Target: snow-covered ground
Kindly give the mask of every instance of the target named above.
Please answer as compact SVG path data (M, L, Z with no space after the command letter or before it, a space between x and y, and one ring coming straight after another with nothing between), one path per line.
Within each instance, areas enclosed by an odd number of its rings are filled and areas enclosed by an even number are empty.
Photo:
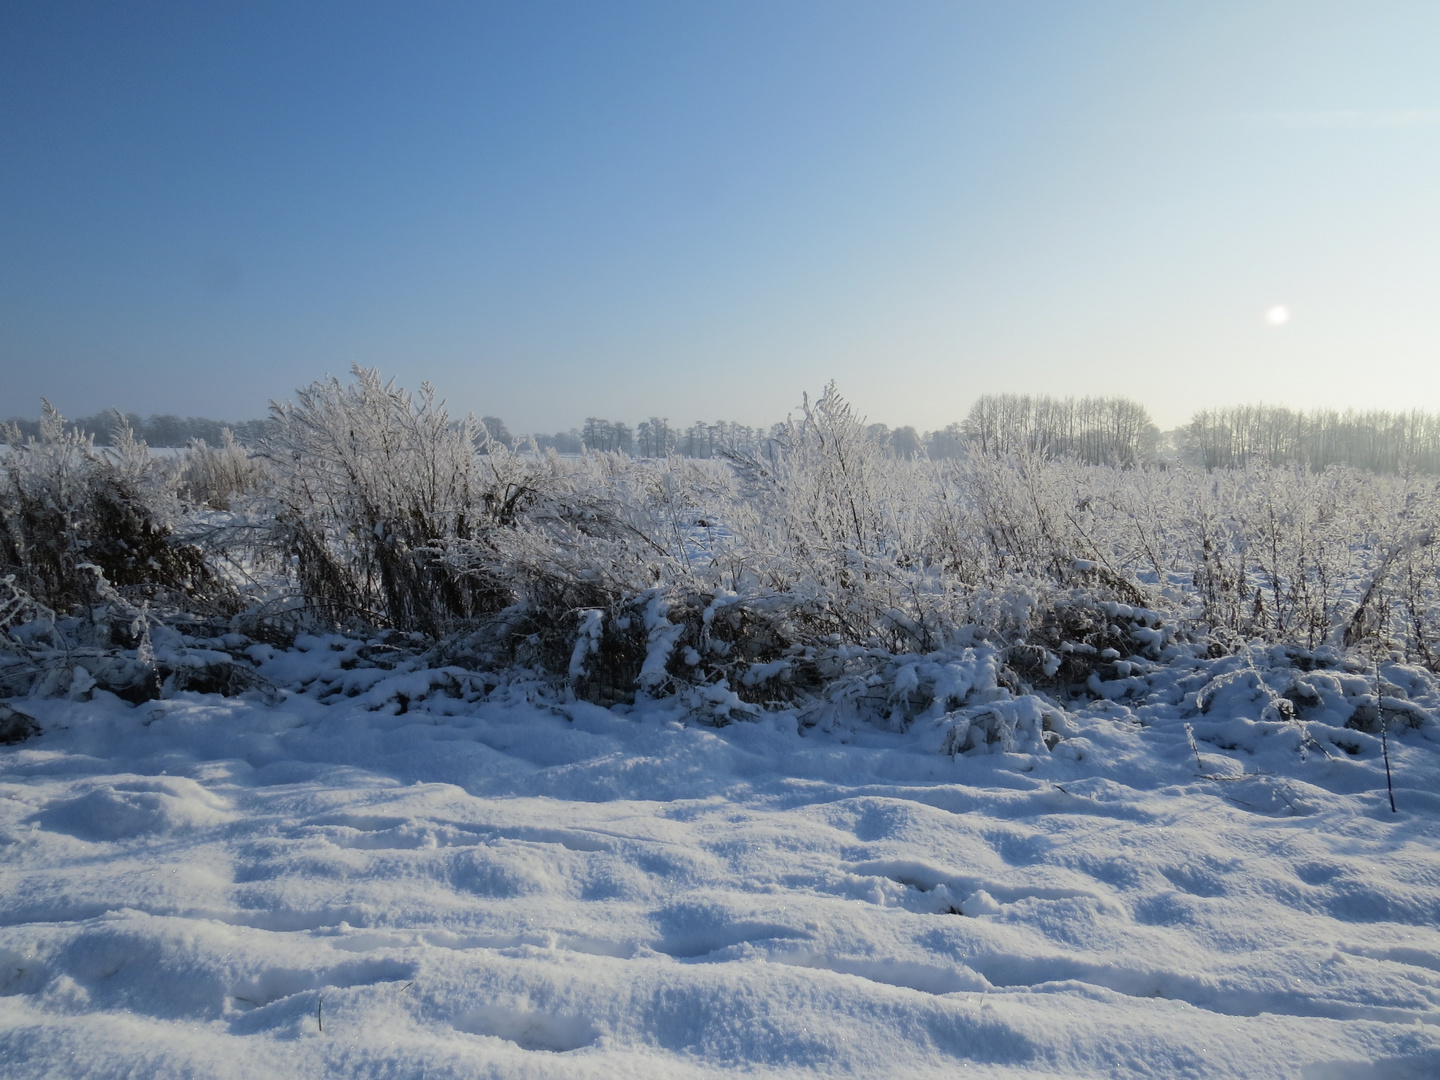
M1409 698L1388 738L1399 813L1389 811L1379 736L1343 728L1344 701L1365 691L1360 675L1321 676L1309 726L1269 716L1255 658L1194 665L1128 706L1106 701L1068 716L1053 752L942 754L940 727L799 729L789 713L715 729L685 722L673 703L618 710L527 703L522 696L468 702L460 684L419 672L341 672L329 643L312 639L308 652L270 654L262 668L288 691L279 703L188 694L131 707L102 692L93 701L25 700L45 734L0 752L0 1053L5 1077L518 1077L853 1076L1430 1078L1440 1076L1440 768L1434 681L1397 667L1386 674ZM348 677L352 696L323 694Z

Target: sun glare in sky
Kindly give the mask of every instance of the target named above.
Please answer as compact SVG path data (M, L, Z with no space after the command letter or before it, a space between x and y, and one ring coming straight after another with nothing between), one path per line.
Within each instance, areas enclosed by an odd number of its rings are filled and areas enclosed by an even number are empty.
M1289 322L1291 317L1291 312L1286 306L1280 305L1274 305L1267 310L1265 317L1267 323L1273 326L1281 326Z

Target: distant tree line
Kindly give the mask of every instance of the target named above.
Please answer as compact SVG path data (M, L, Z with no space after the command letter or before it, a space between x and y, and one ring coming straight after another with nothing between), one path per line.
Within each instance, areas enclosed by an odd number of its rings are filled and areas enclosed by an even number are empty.
M1309 412L1268 405L1243 405L1198 411L1186 426L1163 437L1142 405L1124 398L1057 398L1008 394L981 396L959 428L956 442L942 448L934 445L939 432L929 435L929 457L939 458L970 450L1001 456L1024 451L1052 458L1073 458L1089 464L1161 464L1174 461L1213 470L1243 467L1251 463L1304 468L1317 473L1337 464L1378 473L1440 473L1440 416L1415 409L1410 412L1313 410Z
M1163 436L1141 404L1122 397L1059 398L1041 395L986 394L975 402L963 421L932 431L870 423L866 434L894 458L956 459L974 452L1003 457L1019 453L1123 466L1177 462L1212 470L1242 467L1251 462L1303 467L1316 473L1338 464L1380 473L1440 473L1440 416L1426 412L1298 410L1261 404L1202 410L1185 426ZM533 438L537 447L574 455L587 449L622 452L645 459L667 457L712 458L731 454L754 455L785 431L782 423L765 429L722 420L673 427L667 418L652 416L635 424L589 416L581 427L517 440L500 417L486 416L481 419L487 437L512 448ZM123 416L135 435L153 447L183 447L197 440L216 447L228 427L241 443L253 443L265 435L272 420L223 421L200 417L128 413ZM100 445L110 445L120 415L111 410L71 421ZM39 420L17 418L10 421L24 437L39 438Z
M1315 410L1308 412L1261 404L1206 410L1196 413L1189 425L1175 435L1179 456L1209 470L1242 466L1250 462L1302 467L1318 472L1335 463L1380 473L1440 473L1440 416L1417 410L1408 412Z
M622 451L640 457L663 457L675 455L697 458L712 458L728 453L755 453L775 429L755 428L723 420L712 423L698 421L685 428L672 427L667 418L653 416L631 427L626 423L594 417L586 418L583 428L549 434L537 434L533 437L542 449L552 448L561 453L577 453L586 448L607 451Z
M1004 456L1025 451L1053 458L1072 458L1092 465L1115 464L1127 467L1156 460L1161 434L1142 404L1120 397L1055 398L1047 396L1002 394L984 395L975 402L960 429L964 440L982 453Z
M673 456L710 459L730 453L759 454L767 440L778 436L785 426L753 427L731 421L696 421L687 427L672 426L667 418L653 416L636 424L588 416L582 427L520 438L522 443L532 438L541 450L552 449L561 454L579 454L586 449L623 452L646 459ZM270 419L229 422L207 418L157 414L144 418L135 413L122 414L135 436L153 447L183 447L198 439L212 446L220 444L227 427L242 444L255 443L267 433ZM956 458L965 454L966 426L954 423L942 430L922 433L909 426L892 429L883 424L869 424L867 432L897 458ZM111 445L119 414L108 411L67 421L91 436L97 445ZM484 416L480 419L488 437L512 448L518 441L501 417ZM25 438L39 438L39 420L15 417L9 420Z

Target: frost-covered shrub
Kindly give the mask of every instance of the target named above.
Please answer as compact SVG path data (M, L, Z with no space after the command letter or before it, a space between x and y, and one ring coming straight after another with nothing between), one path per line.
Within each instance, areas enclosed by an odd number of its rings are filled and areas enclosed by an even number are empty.
M707 459L635 459L618 450L568 456L494 440L480 423L452 420L427 385L415 396L358 368L351 383L318 382L277 406L257 458L233 443L192 449L179 472L180 489L237 575L247 579L252 609L233 629L257 636L287 618L291 628L393 629L441 663L526 672L557 690L606 704L677 695L717 722L782 705L813 721L854 715L902 725L928 718L938 682L906 688L907 672L939 670L971 650L994 661L994 688L1018 702L1026 695L1124 697L1159 666L1184 653L1223 657L1256 642L1400 654L1435 669L1440 659L1440 555L1434 543L1440 508L1434 483L1334 469L1318 474L1258 466L1211 475L1193 468L1091 466L1022 446L1008 456L982 452L936 462L902 456L831 387L749 452ZM133 442L104 457L58 425L9 484L39 508L76 502L33 497L34 492L120 483L163 529L176 514L175 477ZM1004 707L965 729L1000 732L1000 743L1029 731L1029 706ZM90 559L123 593L134 565ZM45 575L26 576L14 557L15 582L50 603ZM34 525L36 536L65 536L65 523ZM94 595L77 555L68 572ZM944 711L988 706L981 695Z
M504 585L473 564L461 573L445 555L456 542L477 542L488 528L513 522L533 494L524 472L500 447L483 460L475 452L481 430L471 417L454 424L427 383L417 398L381 379L375 370L355 368L351 386L332 378L297 391L296 402L273 405L270 431L260 448L274 475L274 518L279 545L292 560L306 602L333 624L370 623L435 634L463 619L503 608L511 599Z
M1346 615L1345 590L1352 585L1356 564L1364 555L1355 549L1355 497L1365 480L1341 469L1315 475L1302 470L1255 467L1202 477L1182 470L1178 514L1182 547L1173 557L1178 565L1189 564L1199 622L1236 640L1290 640L1314 648L1329 639Z
M227 633L232 595L220 591L206 569L208 592L181 595L173 586L153 581L122 588L112 583L98 563L79 563L74 570L88 581L86 598L71 611L58 611L28 592L13 573L0 578L0 697L65 695L87 701L94 691L105 691L135 703L187 689L233 693L251 689L271 689L244 661L210 647L212 641L224 641L238 650L252 643L247 638Z
M181 461L178 492L192 504L219 510L229 510L236 497L256 492L263 486L268 474L264 461L239 444L229 428L224 428L219 446L209 446L202 440L192 441Z
M476 657L540 668L560 676L571 669L577 630L582 623L594 629L598 660L590 666L582 694L594 700L628 700L634 696L643 647L631 632L630 612L656 592L703 589L711 573L712 539L706 513L727 500L727 469L712 463L673 459L640 463L621 453L591 453L578 460L565 460L549 452L522 460L533 493L523 513L507 525L490 530L482 537L449 545L448 563L462 574L479 573L505 582L513 603L488 618L456 644Z
M658 587L627 598L613 614L597 608L581 610L567 675L579 696L598 702L630 700L639 692L655 698L698 691L697 701L708 701L707 712L723 704L722 714L756 712L754 707L786 703L819 689L829 677L839 676L845 668L836 658L846 650L825 639L819 646L810 628L822 616L794 595L758 592L743 596L726 590L705 591L698 588Z
M736 501L722 513L730 534L716 553L717 585L735 592L791 597L797 618L817 641L902 650L937 648L957 626L953 582L935 561L928 504L933 494L931 467L893 457L831 384L817 401L804 403L801 416L785 423L762 456L735 459L739 482Z
M1159 615L1144 607L1145 589L1120 572L1078 558L1096 547L1075 524L1077 512L1060 466L1026 471L989 458L944 468L896 459L832 388L776 433L763 456L733 457L733 484L716 483L697 504L710 504L710 518L692 517L683 563L671 548L662 559L646 551L656 584L619 602L563 612L576 636L568 667L577 692L594 700L624 699L636 693L708 693L731 710L819 698L852 677L880 678L883 658L945 652L985 643L999 648L1022 679L1057 688L1085 684L1092 667L1123 655L1157 656L1172 632Z
M989 589L1009 585L1033 602L1027 616L978 613L977 622L1052 651L1063 642L1152 658L1177 634L1224 653L1251 641L1288 642L1311 649L1377 639L1433 665L1440 618L1435 573L1440 504L1433 481L1380 477L1338 467L1319 474L1257 465L1212 475L1190 468L1124 470L1018 457L1004 462L979 456L954 467L945 531L956 573ZM1140 618L1112 618L1115 607L1148 613ZM1036 653L1027 666L1031 672L1048 663ZM1024 649L1015 649L1016 665L1025 665Z
M1406 650L1432 671L1440 671L1440 550L1433 527L1407 537L1407 543L1388 571L1390 588L1395 597L1393 618L1404 628L1398 636Z
M1384 690L1364 701L1355 648L1369 665L1440 667L1440 499L1435 482L1333 469L1318 473L1253 466L1211 475L1194 468L1097 467L1023 447L932 462L895 453L889 434L861 419L831 385L761 444L707 459L634 459L623 451L541 452L533 441L501 442L473 420L453 421L427 385L415 396L358 368L351 382L317 382L274 408L266 439L253 456L228 437L216 448L197 444L176 464L156 460L126 430L103 452L48 411L38 439L14 442L0 469L0 693L115 694L137 701L172 693L265 691L249 659L258 638L290 645L301 631L354 630L366 648L459 678L467 701L498 684L608 705L665 697L717 725L782 707L806 724L870 723L919 730L944 753L1032 750L1053 744L1066 730L1059 704L1076 697L1133 702L1153 693L1168 671L1209 664L1209 683L1189 687L1198 717L1227 694L1269 724L1339 721L1360 731L1404 697ZM1256 648L1292 650L1268 666L1323 671L1310 680L1254 673ZM200 607L232 586L247 605Z
M945 467L897 458L832 387L774 434L763 453L717 461L635 461L622 452L590 452L575 460L494 445L471 423L452 424L427 387L417 399L359 369L353 384L318 383L276 410L264 452L275 475L275 532L308 605L331 624L376 624L435 635L459 631L446 656L544 669L594 701L628 700L636 694L707 692L746 707L811 696L875 656L921 654L988 643L1006 651L1020 677L1056 686L1085 683L1085 657L1156 652L1167 635L1147 602L1152 598L1098 526L1103 500L1074 488L1096 485L1111 472L1040 459L1009 463L982 456Z
M173 528L176 513L174 469L150 455L144 443L135 440L123 418L117 421L113 447L97 451L89 436L70 426L46 403L38 438L22 439L17 429L9 430L10 452L0 459L0 572L12 574L20 587L45 604L62 611L95 600L93 565L116 587L160 590L178 601L224 592L196 548L176 541Z
M61 616L23 594L10 578L0 579L0 697L65 695L75 700L88 700L97 692L107 692L135 704L184 691L233 695L252 690L272 698L274 688L255 672L246 650L255 642L227 629L224 617L204 618L170 609L152 609L148 602L133 603L107 581L97 567L89 563L98 602L83 613Z
M1255 467L1218 476L1187 468L1122 470L1030 456L1003 460L984 455L939 465L895 460L865 440L865 431L831 390L776 438L765 456L735 460L731 484L718 478L669 520L687 555L654 539L672 535L640 520L624 575L596 549L570 548L575 559L560 577L608 584L587 598L574 591L550 622L571 635L551 670L568 670L578 693L606 702L641 693L709 694L729 711L822 699L854 675L885 681L883 657L944 653L985 644L994 649L1012 686L1060 695L1111 696L1183 651L1223 655L1256 640L1314 649L1369 641L1434 666L1440 621L1434 489L1339 469L1317 475ZM613 506L635 510L648 465L630 464L584 482L607 490ZM665 481L679 488L696 480L671 473Z
M667 514L635 517L636 543L624 561L593 547L557 578L609 584L586 599L573 586L564 604L534 606L554 612L549 625L567 626L573 651L563 658L576 692L597 701L627 700L636 693L707 693L730 710L820 698L850 677L880 678L883 657L941 653L985 643L998 649L1018 679L1054 689L1084 690L1094 668L1130 656L1156 658L1173 637L1173 627L1150 606L1156 595L1117 554L1100 499L1085 490L1113 472L1040 459L1006 462L987 457L941 466L897 459L832 388L776 432L762 456L732 456L729 480L714 473L702 494L695 475L644 473L656 466L631 463L603 478L614 506L638 509L647 485L668 492Z
M688 558L680 505L705 486L692 472L700 463L641 466L622 453L593 453L576 462L533 450L521 454L495 440L470 418L454 423L427 384L417 397L381 379L377 372L357 368L349 386L332 379L300 390L295 403L277 404L262 452L273 475L274 535L308 604L331 624L387 626L432 636L466 630L471 644L526 662L551 662L570 646L574 612L591 607L617 608L625 597L674 576Z

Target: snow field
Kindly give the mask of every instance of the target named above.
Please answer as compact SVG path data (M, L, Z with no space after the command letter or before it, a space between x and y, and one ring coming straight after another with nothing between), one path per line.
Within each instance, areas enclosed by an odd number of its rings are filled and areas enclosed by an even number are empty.
M1427 1077L1440 1075L1440 780L1431 725L1389 730L1399 815L1388 811L1378 737L1341 727L1260 720L1258 681L1238 670L1213 681L1206 714L1163 688L1143 705L1102 702L1073 714L1055 752L937 754L941 730L802 729L784 712L717 730L686 724L676 703L612 710L416 693L433 673L392 673L350 698L288 692L280 704L186 693L133 708L102 692L91 701L27 700L46 734L0 755L0 1052L8 1076L278 1076L575 1077L784 1076ZM266 674L292 686L323 658L280 652Z

